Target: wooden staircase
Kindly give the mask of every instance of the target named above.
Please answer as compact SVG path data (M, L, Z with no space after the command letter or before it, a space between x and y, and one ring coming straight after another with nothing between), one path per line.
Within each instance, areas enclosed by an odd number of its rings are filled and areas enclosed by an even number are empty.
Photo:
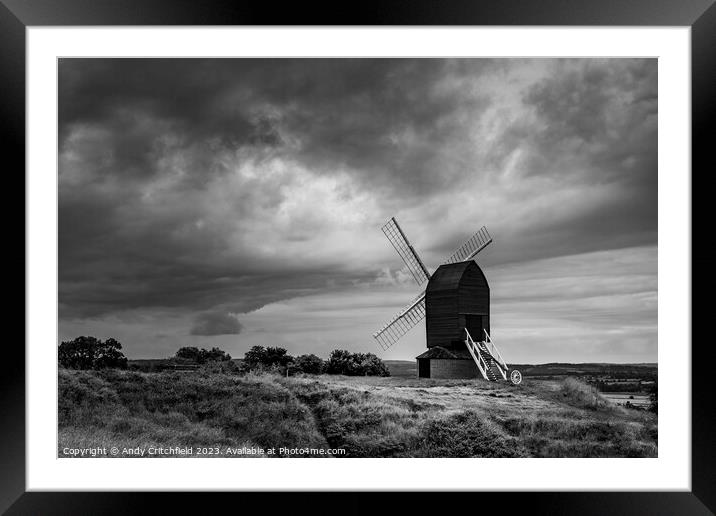
M496 381L499 379L503 379L500 371L500 367L497 361L489 352L486 347L483 341L477 343L484 358L485 359L487 379L491 381Z
M489 335L485 331L486 340L475 342L466 328L466 336L465 343L483 378L490 381L506 380L508 367L502 358L497 349L491 341Z

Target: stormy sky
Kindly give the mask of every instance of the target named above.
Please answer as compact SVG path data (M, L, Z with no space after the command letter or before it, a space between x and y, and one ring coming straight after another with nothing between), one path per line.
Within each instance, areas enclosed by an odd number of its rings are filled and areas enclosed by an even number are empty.
M495 241L477 257L492 287L492 335L508 362L655 362L657 345L657 60L645 59L61 59L59 63L59 335L63 341L81 335L119 339L128 358L169 357L181 346L220 347L238 358L252 345L279 345L293 354L314 353L325 357L334 348L374 352L387 359L411 359L425 349L424 325L417 326L388 352L382 352L370 335L420 291L379 228L394 215L429 269L433 269L483 224Z

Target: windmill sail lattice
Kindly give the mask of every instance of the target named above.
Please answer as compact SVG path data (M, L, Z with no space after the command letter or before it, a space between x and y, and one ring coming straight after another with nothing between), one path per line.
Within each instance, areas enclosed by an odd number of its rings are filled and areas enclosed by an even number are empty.
M386 350L394 344L425 317L425 290L409 304L400 311L373 335L383 350ZM405 263L419 285L430 279L430 274L393 217L382 227L383 231ZM442 264L454 263L471 259L493 241L484 225Z
M384 233L408 268L411 273L418 284L421 285L428 280L430 276L425 266L422 262L402 231L395 218L392 218L381 228Z
M468 260L472 258L477 254L485 247L491 243L492 239L484 225L479 230L449 257L443 264L449 264Z
M384 351L390 347L424 318L426 314L425 309L425 292L423 292L412 302L399 312L377 332L373 336Z

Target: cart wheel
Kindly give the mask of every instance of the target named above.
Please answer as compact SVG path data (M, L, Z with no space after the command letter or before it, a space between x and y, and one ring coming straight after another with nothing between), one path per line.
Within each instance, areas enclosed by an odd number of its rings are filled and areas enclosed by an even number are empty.
M513 384L516 385L520 384L522 380L522 375L520 371L518 370L512 370L510 374L510 379Z

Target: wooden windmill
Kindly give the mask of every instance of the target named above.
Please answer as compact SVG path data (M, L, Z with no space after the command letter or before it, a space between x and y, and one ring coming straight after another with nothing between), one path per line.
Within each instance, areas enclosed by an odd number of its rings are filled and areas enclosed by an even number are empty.
M427 351L416 357L418 365L418 376L429 378L464 378L481 377L490 381L505 380L509 377L513 383L521 383L521 372L510 369L490 337L490 293L486 277L473 258L493 240L484 226L460 247L431 274L417 254L395 219L391 219L381 228L420 287L427 281L427 287L410 303L400 311L373 335L383 350L387 350L424 318L426 323Z

